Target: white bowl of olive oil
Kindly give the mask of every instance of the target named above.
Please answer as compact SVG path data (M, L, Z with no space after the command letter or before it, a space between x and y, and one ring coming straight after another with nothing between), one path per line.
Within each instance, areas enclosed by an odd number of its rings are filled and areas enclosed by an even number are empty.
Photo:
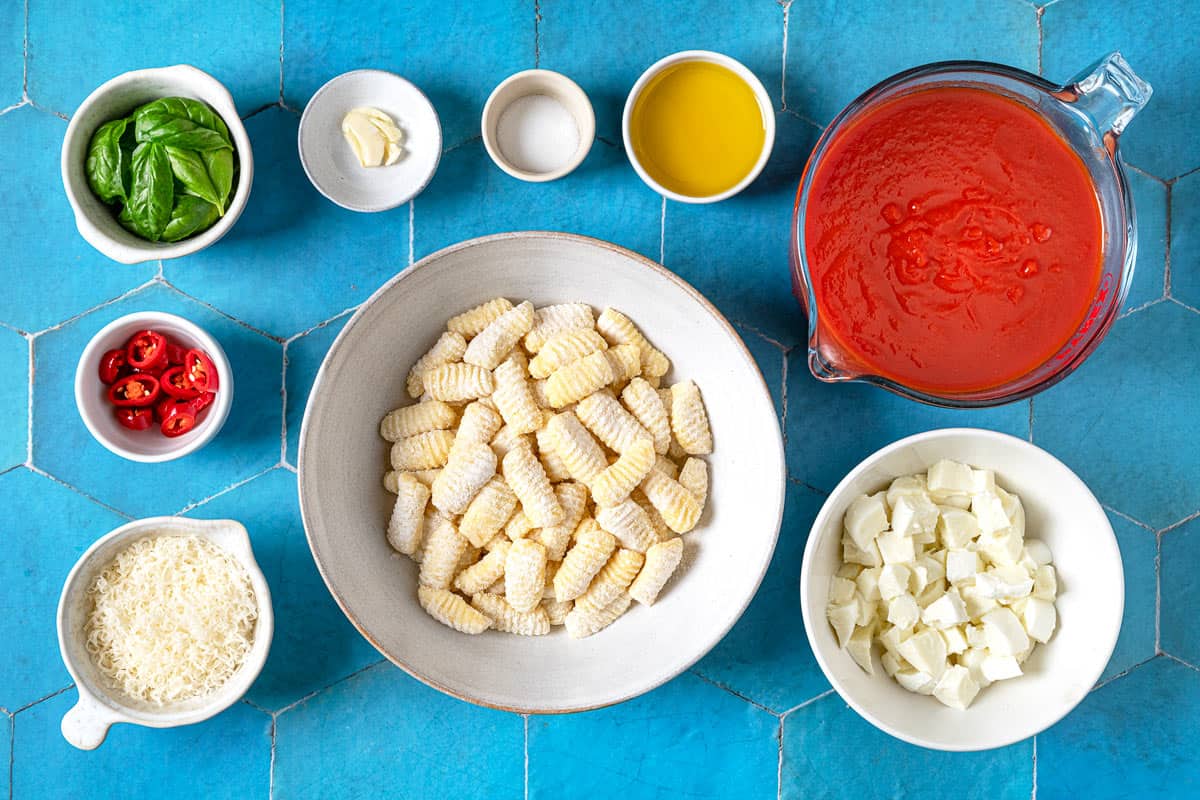
M666 198L687 203L712 203L732 197L747 187L761 172L770 157L775 135L775 116L769 95L754 73L734 58L712 51L692 50L675 53L656 62L642 74L628 95L622 119L623 138L628 158L643 182Z

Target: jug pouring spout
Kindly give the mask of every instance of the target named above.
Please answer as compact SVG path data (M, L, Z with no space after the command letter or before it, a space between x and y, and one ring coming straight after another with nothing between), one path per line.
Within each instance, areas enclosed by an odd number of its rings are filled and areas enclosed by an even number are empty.
M1079 111L1088 117L1091 123L1102 135L1106 143L1120 135L1132 119L1148 102L1153 92L1151 85L1139 77L1119 52L1113 52L1076 77L1054 96L1071 104Z

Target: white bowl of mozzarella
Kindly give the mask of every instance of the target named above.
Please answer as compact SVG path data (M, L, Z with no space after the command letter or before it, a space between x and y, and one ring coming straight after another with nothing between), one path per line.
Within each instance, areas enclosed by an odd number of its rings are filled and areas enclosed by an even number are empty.
M895 442L865 459L838 484L818 514L807 542L801 576L801 605L810 645L825 675L846 702L871 724L907 742L939 750L970 751L1000 747L1037 734L1069 713L1095 684L1111 657L1122 622L1124 590L1121 556L1107 516L1086 485L1059 460L1027 441L991 431L963 428L929 431Z

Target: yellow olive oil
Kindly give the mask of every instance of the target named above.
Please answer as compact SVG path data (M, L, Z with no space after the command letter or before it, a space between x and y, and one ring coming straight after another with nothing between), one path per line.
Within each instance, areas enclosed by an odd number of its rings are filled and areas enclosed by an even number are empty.
M702 61L687 61L670 66L649 81L634 103L630 121L631 144L638 160L649 175L665 189L691 197L708 197L732 189L751 172L762 152L765 136L762 114L754 91L739 75L724 66Z

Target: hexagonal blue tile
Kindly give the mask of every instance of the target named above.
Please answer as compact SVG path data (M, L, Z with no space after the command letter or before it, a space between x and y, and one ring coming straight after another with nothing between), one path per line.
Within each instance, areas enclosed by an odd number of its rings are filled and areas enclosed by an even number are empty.
M288 470L276 469L193 509L187 516L205 519L232 518L247 526L256 556L270 586L275 620L275 630L269 660L246 696L260 707L276 710L383 658L351 625L328 593L307 546L296 497L296 476Z
M245 215L217 245L192 256L165 263L164 276L174 285L233 316L275 336L288 337L360 303L382 283L407 265L409 245L408 206L373 214L362 214L339 208L320 195L308 181L300 165L296 143L298 116L275 106L247 120L247 129L256 150L256 181ZM319 247L319 243L336 243L336 255Z
M35 102L68 115L99 84L128 70L188 63L210 73L230 90L242 114L279 99L279 39L281 4L265 3L246 4L235 0L215 0L188 8L185 15L169 4L145 4L130 0L107 2L101 15L89 3L75 1L50 5L29 3L28 91Z
M1154 13L1154 7L1135 3L1112 4L1093 0L1075 0L1048 5L1041 20L1044 34L1043 73L1052 80L1064 82L1111 51L1119 50L1141 76L1156 89L1154 96L1121 138L1121 149L1127 161L1163 179L1174 177L1200 165L1200 144L1193 132L1200 123L1200 109L1188 91L1177 91L1180 84L1200 72L1200 49L1190 37L1177 35L1181 31L1193 31L1200 27L1200 5L1193 3L1176 4L1161 24L1147 24L1147 14Z
M22 201L6 203L5 228L21 246L6 248L5 290L0 301L0 320L24 331L38 331L128 291L154 277L158 267L154 264L127 266L110 261L87 244L75 229L71 209L64 195L59 170L60 150L67 123L51 114L26 105L0 116L0 152L21 153L21 157L0 161L0 185L22 188Z
M510 798L522 795L524 763L521 756L524 731L521 716L482 708L448 697L418 682L391 665L381 663L278 715L274 795L281 798L333 797L372 797L411 792L458 798Z
M990 800L1025 800L1031 796L1033 785L1033 750L1032 739L992 751L972 753L949 753L921 748L896 740L866 722L834 693L784 717L781 781L781 799L832 800L850 791L857 800L926 796L986 798Z
M569 177L550 183L526 183L504 173L490 161L480 140L474 140L446 153L430 186L414 202L413 230L415 258L421 258L441 248L467 238L504 231L530 229L568 231L611 241L658 260L660 250L661 198L639 182L629 180L631 174L622 150L601 142L595 142L587 159Z
M0 618L0 641L4 641L6 656L0 660L0 706L13 711L69 684L71 680L62 663L57 646L55 621L57 604L65 578L80 555L97 538L127 520L55 482L21 468L0 475L0 496L5 497L4 514L13 523L6 533L5 558L0 559L0 584L5 591Z
M1167 186L1160 181L1136 170L1129 170L1128 173L1137 215L1138 253L1133 283L1125 303L1124 309L1135 309L1164 296L1167 236Z
M351 317L347 314L294 340L289 341L286 346L286 426L287 430L286 461L296 467L299 454L299 438L308 396L323 359L342 328Z
M1178 180L1171 188L1171 294L1194 308L1200 309L1200 171Z
M1200 632L1195 623L1200 610L1200 582L1195 573L1196 564L1200 562L1200 520L1194 520L1177 529L1162 533L1160 574L1161 578L1161 649L1194 665L1200 665Z
M0 430L0 471L24 462L26 458L28 441L27 419L29 392L28 381L20 378L23 374L27 375L29 367L29 343L21 336L8 328L0 328L0 373L10 377L0 389L0 418L6 422Z
M563 72L574 79L588 93L595 110L598 134L619 143L621 139L621 116L626 97L639 75L655 61L675 51L702 48L722 52L742 62L757 75L777 106L780 100L782 57L782 8L771 2L738 5L735 22L729 4L714 0L689 3L685 10L668 3L642 4L635 8L626 4L584 4L544 0L539 3L539 67Z
M866 0L824 0L809 7L792 7L789 21L786 87L786 106L824 126L848 103L882 79L913 66L944 60L967 59L999 62L1036 72L1038 63L1038 32L1035 8L1021 1L967 0L951 4L930 0L897 4L881 4Z
M799 608L799 583L803 553L811 526L825 498L811 489L789 482L784 518L773 560L755 597L738 623L711 652L694 667L695 672L781 714L830 688L810 650Z
M1200 449L1200 429L1194 422L1195 399L1193 389L1198 375L1195 355L1200 348L1200 316L1170 302L1158 304L1116 322L1101 346L1075 374L1034 399L1034 441L1056 455L1076 471L1101 501L1155 528L1163 528L1200 508L1200 459L1178 457Z
M284 93L289 103L301 109L320 86L343 71L364 68L386 69L407 78L428 95L439 114L446 148L479 134L480 116L485 100L495 86L509 74L535 66L535 8L531 3L511 1L463 4L423 0L398 4L374 0L349 6L332 5L322 0L300 0L287 3L284 24Z
M127 513L138 516L171 513L278 463L281 447L282 346L157 283L145 290L84 316L35 339L33 455L34 465ZM159 310L177 314L201 326L220 342L231 363L236 385L230 414L220 434L202 449L179 460L156 464L132 463L112 454L92 438L78 415L71 384L79 357L89 338L114 318L139 310Z
M789 476L826 491L830 490L859 462L881 447L906 436L927 430L946 427L976 427L996 430L1023 438L1029 434L1029 403L1020 402L989 409L964 411L931 407L905 399L870 385L853 383L827 384L814 379L808 368L806 348L798 347L789 355L786 429Z
M0 16L0 49L3 53L0 63L0 109L14 104L22 99L24 76L24 47L26 8L22 4L12 3Z
M1195 721L1200 715L1200 673L1162 656L1090 694L1071 715L1038 737L1038 795L1044 797L1194 797L1200 784L1200 755L1195 746Z
M1110 512L1108 516L1116 535L1122 558L1125 583L1124 617L1118 641L1108 664L1099 680L1105 681L1152 657L1155 653L1155 623L1158 588L1156 575L1157 543L1154 533ZM1063 591L1070 591L1071 586L1064 586Z
M693 675L685 674L655 691L615 707L583 713L548 717L530 716L528 723L528 799L562 798L565 787L575 787L585 795L630 798L713 798L774 796L777 783L778 749L778 719Z
M752 324L788 346L805 340L808 326L791 289L789 250L793 204L799 176L819 132L814 126L785 111L777 114L777 140L771 159L762 176L741 195L714 205L695 205L668 203L665 222L665 264L699 289L729 317Z
M214 800L268 796L270 781L271 717L240 702L216 717L195 725L159 730L121 723L112 728L105 743L93 752L79 751L66 742L60 731L60 720L77 699L73 688L15 716L12 784L14 797L86 797L92 800L116 800L135 797L199 797Z

